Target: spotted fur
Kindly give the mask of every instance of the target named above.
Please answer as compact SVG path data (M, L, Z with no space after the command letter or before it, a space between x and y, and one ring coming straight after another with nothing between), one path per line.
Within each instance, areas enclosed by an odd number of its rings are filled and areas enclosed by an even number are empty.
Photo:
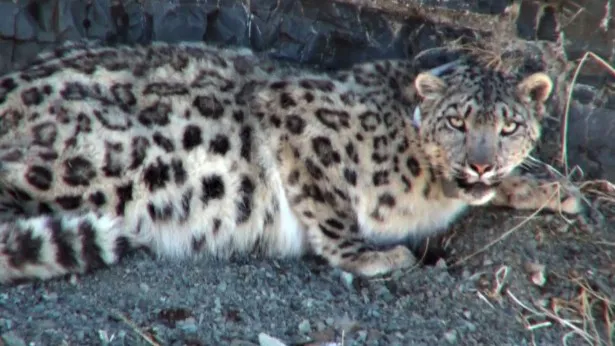
M326 74L278 67L273 63L244 49L219 49L197 44L155 44L143 47L108 47L73 45L43 55L25 69L0 77L0 244L0 283L21 279L45 279L70 273L82 273L113 264L132 248L145 246L160 256L183 257L206 253L219 257L255 252L270 256L297 256L310 251L322 256L333 266L369 277L414 264L413 254L400 243L408 237L427 236L447 227L469 205L489 202L521 208L536 208L546 202L549 190L531 179L510 178L508 174L526 158L540 134L539 121L552 84L544 73L522 78L458 62L419 74L410 62L389 60L365 63L346 70ZM571 214L579 211L578 197L573 196L563 205ZM389 248L375 250L374 244L389 244Z

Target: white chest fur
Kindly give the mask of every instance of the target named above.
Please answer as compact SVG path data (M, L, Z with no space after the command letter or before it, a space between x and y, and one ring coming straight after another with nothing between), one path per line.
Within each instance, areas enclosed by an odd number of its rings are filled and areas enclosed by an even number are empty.
M413 239L417 240L446 231L450 224L468 207L467 203L459 199L436 199L432 200L423 200L413 205L404 206L401 217L398 212L382 224L376 223L366 212L359 212L358 217L359 225L363 236L371 242L384 244L402 241L408 239ZM279 186L277 190L279 191L278 197L280 204L280 227L278 231L277 244L280 253L293 256L301 254L305 249L306 236L304 227L299 221L291 208L283 188Z

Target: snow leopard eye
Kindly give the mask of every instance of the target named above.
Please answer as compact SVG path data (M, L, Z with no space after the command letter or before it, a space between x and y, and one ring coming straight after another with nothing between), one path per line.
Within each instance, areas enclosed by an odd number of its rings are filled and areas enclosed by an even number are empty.
M457 116L448 116L447 119L449 126L459 131L465 132L466 128L465 124L465 120L461 117Z
M515 133L519 127L519 123L512 121L507 121L502 128L500 133L504 136L509 136Z

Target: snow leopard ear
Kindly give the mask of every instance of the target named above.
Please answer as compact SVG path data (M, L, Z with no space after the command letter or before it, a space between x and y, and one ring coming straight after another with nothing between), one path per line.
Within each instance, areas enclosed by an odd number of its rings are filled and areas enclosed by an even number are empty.
M431 99L439 96L445 91L446 87L446 83L440 78L436 76L430 72L422 72L416 76L414 83L416 91L421 98Z
M457 67L463 62L459 59L436 67L428 71L420 73L415 79L414 84L417 94L426 99L435 98L441 95L446 90L447 86L446 82L440 78L440 76Z
M535 73L525 78L518 84L517 89L520 97L525 100L539 104L543 104L548 98L551 93L553 86L552 80L547 74L539 72L540 73Z

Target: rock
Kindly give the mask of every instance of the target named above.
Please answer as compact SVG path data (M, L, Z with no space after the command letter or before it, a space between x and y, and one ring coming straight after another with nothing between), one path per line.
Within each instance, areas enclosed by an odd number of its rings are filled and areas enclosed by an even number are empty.
M3 20L0 20L0 36L5 37L11 37L15 35L15 22L16 18L15 14L19 12L19 8L16 3L6 2L0 2L0 13L5 14L10 14L6 16L3 16Z
M611 181L615 181L615 142L611 140L612 136L612 130L615 125L615 113L612 109L600 108L595 108L591 105L582 105L577 103L572 106L570 112L568 119L568 161L569 167L574 167L574 165L578 165L582 168L585 179L605 179Z
M184 332L189 334L193 334L196 333L198 328L197 325L195 318L191 317L181 321L177 321L176 326L176 327L180 329Z
M327 328L324 322L320 321L316 323L316 330L320 332L321 331L325 330Z
M367 339L368 333L366 330L359 330L357 333L356 341L360 343L364 343Z
M303 306L305 306L307 308L312 308L314 305L314 299L310 298L308 298L303 301Z
M341 274L341 278L344 285L349 289L353 289L353 282L354 276L352 273L346 272L342 272Z
M43 294L42 298L46 301L53 302L57 300L58 298L58 294L54 292L47 294Z
M377 294L379 298L383 299L384 301L388 303L389 303L396 299L395 298L391 292L385 285L381 285L376 291L376 295Z
M465 324L466 327L469 332L475 332L477 329L476 325L473 323L466 321Z
M462 272L462 275L461 275L463 279L467 279L472 275L469 270L464 268Z
M263 333L260 333L258 337L259 343L260 346L287 346L283 342L276 338L275 338Z
M3 342L4 346L26 346L26 342L20 337L15 333L11 331L3 334L0 336L0 340Z
M449 330L451 331L447 331L444 335L444 339L450 344L456 344L457 342L457 332L454 330Z
M146 283L140 283L139 286L140 289L145 293L149 292L150 288Z
M306 319L307 320L304 320L299 324L298 329L301 334L309 334L312 330L310 322Z
M0 328L7 330L13 329L12 328L13 322L9 319L0 318Z
M86 335L85 331L81 330L80 330L75 333L75 337L76 341L80 342L80 343L84 341Z
M222 306L221 301L219 297L216 297L214 301L214 311L217 311L215 312L220 313L222 309Z
M16 39L27 41L28 40L32 40L35 36L35 28L34 19L29 15L27 11L22 11L17 12L19 13L15 17L15 22L16 28L15 35Z
M204 12L199 6L195 5L176 6L175 4L167 3L168 8L163 7L163 11L156 11L154 19L155 27L154 26L155 39L167 42L175 42L179 38L188 41L198 41L202 39L206 31L208 22Z

